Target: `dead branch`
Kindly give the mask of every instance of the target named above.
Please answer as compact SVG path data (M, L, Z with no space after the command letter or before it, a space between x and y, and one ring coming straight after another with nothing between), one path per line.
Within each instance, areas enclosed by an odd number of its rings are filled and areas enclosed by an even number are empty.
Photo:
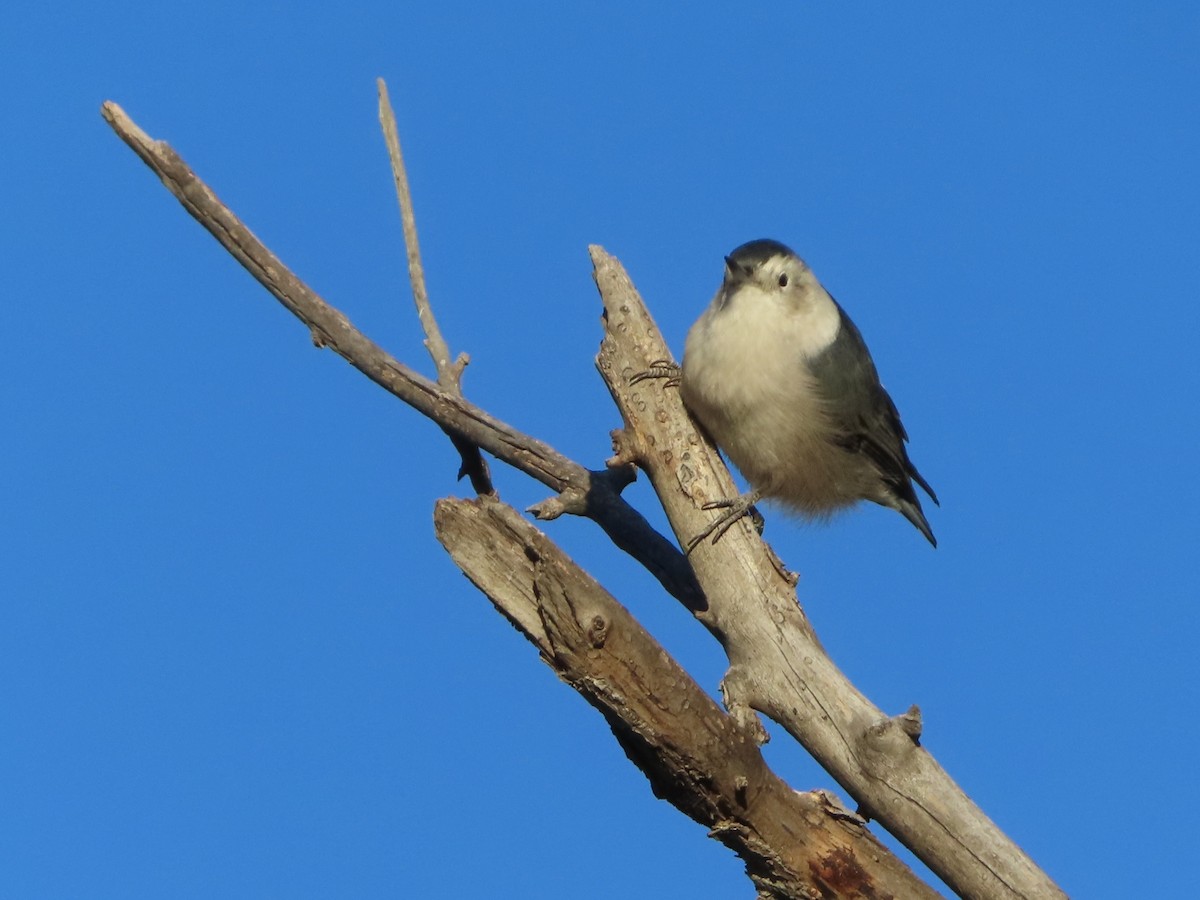
M438 502L434 520L438 537L464 573L540 651L544 661L603 714L629 758L647 775L656 796L672 803L740 855L762 898L832 897L845 898L935 898L939 896L890 853L867 831L864 821L843 808L823 792L795 792L768 768L755 741L701 689L613 597L512 508L485 497L471 501L446 499Z
M703 598L690 567L676 546L658 532L620 496L620 491L635 475L632 466L606 471L591 471L554 450L550 446L515 429L408 368L356 329L348 319L315 293L272 254L165 142L154 141L112 101L102 105L102 114L116 132L158 176L189 213L214 236L247 271L309 328L314 345L330 348L366 376L432 420L559 493L556 498L538 505L539 518L550 519L565 513L592 517L618 547L633 556L674 596L690 608L703 607Z
M851 794L866 814L881 821L963 897L1063 897L1061 891L977 809L913 737L915 716L888 718L856 690L825 655L797 603L792 578L747 525L735 526L717 546L703 545L692 555L696 574L677 550L618 495L632 476L632 461L647 471L679 537L694 535L710 515L699 508L704 501L732 495L732 485L714 450L695 433L675 393L651 382L628 388L631 375L670 355L620 264L598 247L591 250L605 307L607 334L597 362L626 422L614 466L608 472L591 472L408 369L356 330L346 318L301 283L220 202L168 146L151 140L113 103L104 104L103 116L185 206L266 288L310 328L315 343L328 346L376 382L447 429L550 486L559 496L536 507L535 514L548 519L565 512L593 517L617 544L639 560L720 639L731 663L722 688L740 735L756 735L755 709L782 723Z
M439 385L448 392L462 397L461 378L470 358L464 353L452 362L449 348L438 326L427 292L420 253L415 214L394 115L384 80L379 78L377 84L379 99L379 114L390 159L400 212L413 297L419 320L426 335L425 344L434 362ZM446 432L463 460L458 477L468 476L477 494L496 494L487 464L478 447L451 430Z
M756 709L782 725L849 792L865 815L880 822L961 896L982 900L1065 897L1053 882L985 816L913 737L913 712L890 718L869 702L827 657L796 600L794 580L745 519L714 545L704 541L689 556L709 604L696 615L723 644L731 665L722 685L727 707L737 717ZM671 356L641 299L619 262L597 246L590 249L605 310L605 336L596 362L625 421L624 453L648 473L680 542L699 532L715 513L701 510L706 501L736 496L736 490L715 449L698 432L683 408L678 391L652 380L629 385L632 376Z

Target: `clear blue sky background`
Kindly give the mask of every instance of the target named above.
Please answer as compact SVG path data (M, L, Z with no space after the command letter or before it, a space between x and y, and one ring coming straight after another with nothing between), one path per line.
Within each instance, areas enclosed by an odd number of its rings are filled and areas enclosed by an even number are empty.
M324 351L181 208L99 118L100 102L115 99L154 137L169 141L287 263L396 356L429 371L408 296L397 214L375 111L375 76L389 80L409 161L430 288L451 346L471 353L468 394L491 412L596 468L619 421L591 362L601 334L585 245L598 241L624 261L674 348L719 283L723 253L747 239L771 235L797 248L859 323L913 436L912 455L944 500L929 516L942 544L936 552L898 515L872 506L815 529L769 514L767 537L802 577L800 598L837 663L884 710L924 709L927 747L983 808L1075 897L1175 896L1179 859L1195 853L1197 706L1198 370L1200 10L1195 4L759 4L371 4L344 9L216 2L8 8L0 32L2 279L6 342L0 369L0 894L10 897L752 896L735 857L651 793L600 720L460 576L432 536L433 501L454 493L457 459L439 430ZM545 529L603 581L713 691L724 661L710 637L585 521L558 521ZM781 737L765 752L795 788L836 786ZM547 491L497 465L503 497L523 508ZM654 499L642 481L630 497L648 511Z

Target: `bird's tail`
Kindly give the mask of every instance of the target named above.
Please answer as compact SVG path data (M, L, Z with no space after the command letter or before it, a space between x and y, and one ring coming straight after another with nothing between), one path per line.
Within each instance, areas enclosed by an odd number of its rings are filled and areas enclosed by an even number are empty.
M937 545L937 541L924 514L919 502L914 496L912 501L899 497L896 507L926 538L935 549Z

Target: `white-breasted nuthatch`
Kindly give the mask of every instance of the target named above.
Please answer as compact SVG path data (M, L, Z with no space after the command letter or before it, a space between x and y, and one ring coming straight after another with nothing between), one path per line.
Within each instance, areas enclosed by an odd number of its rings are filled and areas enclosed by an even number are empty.
M728 507L728 511L690 545L716 530L718 536L760 499L773 499L808 517L823 517L865 499L901 512L936 548L936 542L913 486L915 480L936 504L936 496L909 458L905 446L908 437L892 400L881 384L874 363L857 327L794 252L775 240L758 240L743 244L726 257L725 279L713 300L688 333L680 380L681 395L686 407L749 482L752 490L736 499L708 505Z

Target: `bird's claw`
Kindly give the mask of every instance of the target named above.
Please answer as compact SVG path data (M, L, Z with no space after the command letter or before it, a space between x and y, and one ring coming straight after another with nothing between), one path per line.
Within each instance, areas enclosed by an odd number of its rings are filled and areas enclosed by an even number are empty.
M647 370L637 373L630 378L629 384L633 385L645 380L656 379L666 379L665 387L676 387L680 384L681 371L680 366L669 359L660 359L652 362Z
M738 520L749 515L756 531L760 536L766 523L754 504L760 498L753 492L730 500L726 499L713 501L703 504L702 509L708 510L719 509L727 510L688 542L684 551L689 556L699 544L712 535L711 544L715 546L721 538Z

